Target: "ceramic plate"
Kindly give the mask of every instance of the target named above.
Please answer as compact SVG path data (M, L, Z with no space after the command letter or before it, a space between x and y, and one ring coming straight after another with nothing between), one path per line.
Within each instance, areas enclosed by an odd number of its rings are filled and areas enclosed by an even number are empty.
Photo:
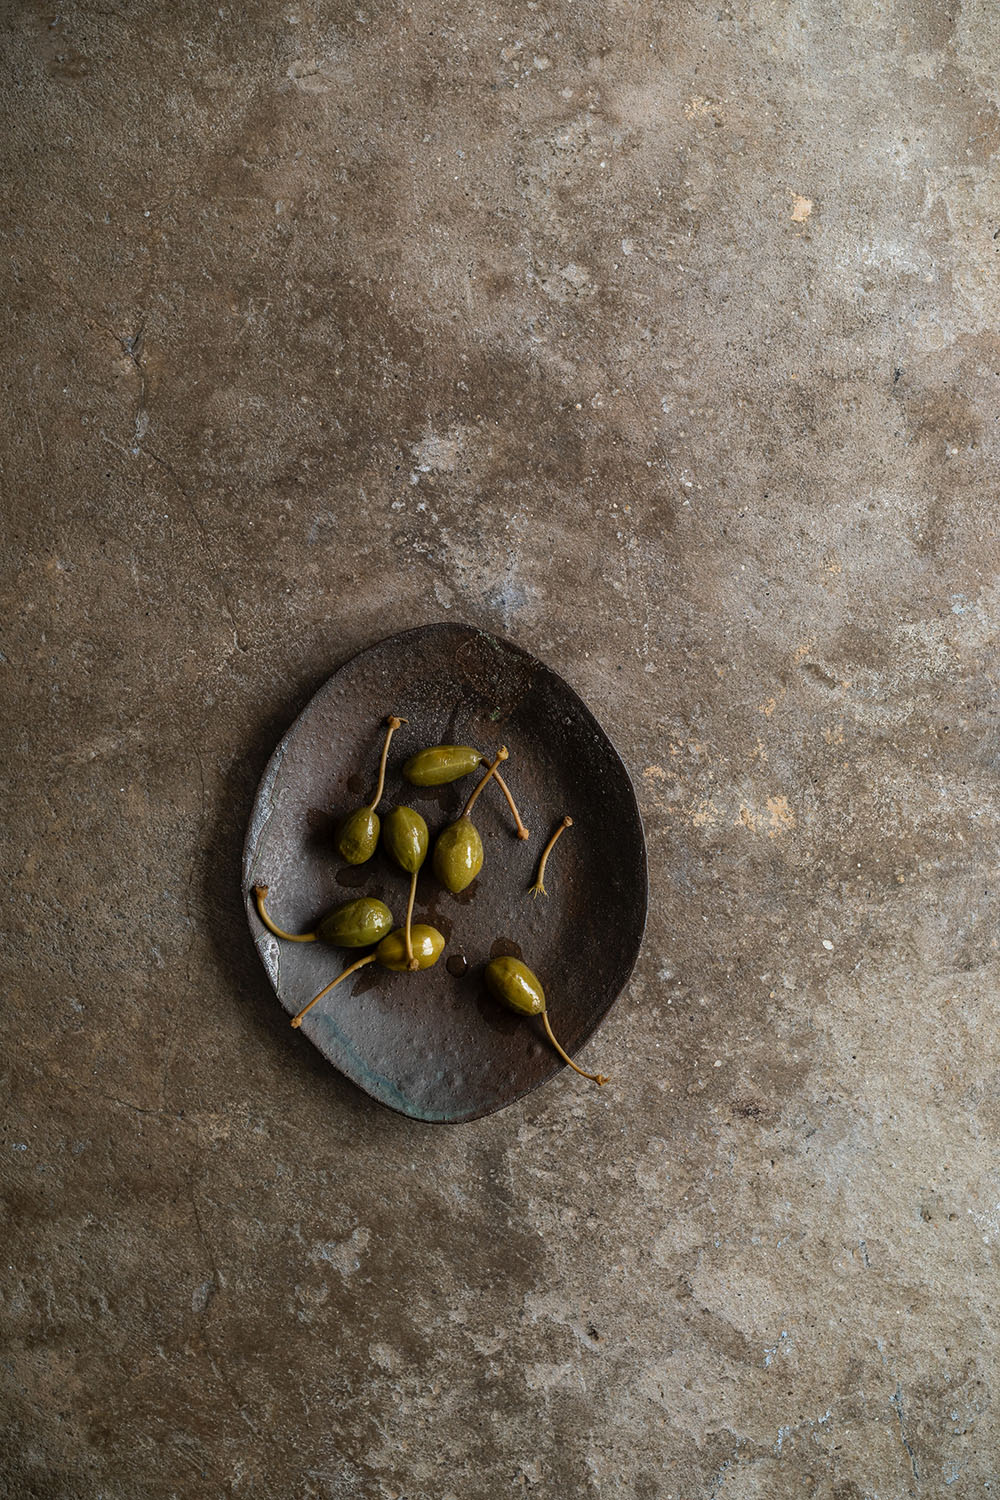
M418 883L414 918L442 931L448 944L436 967L413 974L390 973L373 962L338 986L306 1016L301 1029L332 1064L378 1101L417 1120L465 1122L502 1108L545 1082L564 1066L546 1041L539 1021L522 1018L499 1006L485 991L483 969L491 957L505 952L522 958L544 983L553 1032L573 1057L591 1037L628 980L639 952L647 908L646 852L640 816L629 775L607 736L574 691L557 674L511 643L472 628L444 622L388 637L347 662L320 689L278 745L258 790L244 851L244 891L251 930L277 997L291 1016L357 955L319 943L288 944L266 931L254 907L253 885L267 884L270 916L288 931L307 931L329 908L363 893L382 898L402 924L410 882L381 852L359 868L342 864L333 846L336 825L373 794L387 714L409 720L392 738L381 816L401 802L423 813L432 835L459 814L475 781L471 778L430 790L411 787L401 776L402 763L417 749L440 743L470 744L489 754L505 743L511 754L503 772L532 836L521 841L499 788L488 785L473 813L486 853L481 875L455 897L438 884L427 861ZM546 875L546 898L529 894L540 852L565 813L575 820L553 849ZM598 1072L602 1062L595 1047L580 1064Z

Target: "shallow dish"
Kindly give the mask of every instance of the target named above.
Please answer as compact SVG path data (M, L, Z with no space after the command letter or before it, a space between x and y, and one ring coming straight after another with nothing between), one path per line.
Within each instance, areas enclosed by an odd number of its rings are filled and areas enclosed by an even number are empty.
M473 778L429 790L411 786L400 776L403 763L415 750L438 743L468 744L490 753L504 742L511 752L505 774L532 837L520 841L499 788L487 786L473 815L486 851L483 872L463 894L452 896L435 880L428 858L419 880L413 920L429 922L445 935L446 952L434 968L413 974L388 973L375 963L349 978L310 1012L301 1029L332 1064L382 1104L415 1118L435 1122L464 1122L503 1108L565 1067L545 1040L540 1023L508 1013L488 995L482 978L485 963L502 952L522 957L544 983L553 1031L573 1057L595 1031L629 978L639 952L647 908L646 852L640 816L629 775L607 736L578 696L559 676L515 645L472 627L443 622L390 636L348 661L321 687L277 746L259 787L246 840L243 879L248 921L280 1004L292 1015L357 955L317 943L285 944L266 931L254 907L253 886L267 884L270 915L289 931L306 931L326 910L356 895L371 894L387 902L399 924L405 915L408 880L380 851L366 865L343 865L332 846L337 821L373 795L386 715L394 713L409 721L392 739L381 816L402 802L423 813L432 835L461 811ZM546 898L529 894L542 848L564 814L575 820L553 850L546 875Z

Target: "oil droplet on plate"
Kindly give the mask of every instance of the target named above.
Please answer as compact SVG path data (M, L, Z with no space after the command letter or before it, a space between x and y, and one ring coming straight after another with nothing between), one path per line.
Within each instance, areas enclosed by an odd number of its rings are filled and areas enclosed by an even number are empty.
M508 956L521 960L523 956L520 946L511 940L503 939L498 939L493 944L490 951L490 959Z

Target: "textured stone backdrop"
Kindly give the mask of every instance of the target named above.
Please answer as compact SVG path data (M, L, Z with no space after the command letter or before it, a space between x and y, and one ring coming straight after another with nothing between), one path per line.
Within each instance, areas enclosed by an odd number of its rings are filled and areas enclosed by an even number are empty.
M3 1375L0 1487L15 1500L192 1500L219 1496L394 1500L711 1500L868 1500L998 1493L997 1380L997 769L1000 21L991 0L448 3L9 4L3 7L4 320L2 674L6 712ZM568 677L613 734L639 785L651 853L652 914L637 976L585 1057L615 1076L600 1094L568 1073L508 1112L467 1127L430 1129L383 1112L331 1072L279 1012L245 930L238 888L240 842L255 784L275 739L336 663L387 632L441 617L503 631Z

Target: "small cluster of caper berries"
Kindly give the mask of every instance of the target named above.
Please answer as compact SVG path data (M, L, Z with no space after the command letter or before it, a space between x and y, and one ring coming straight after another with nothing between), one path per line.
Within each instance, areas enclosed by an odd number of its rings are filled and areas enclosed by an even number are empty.
M291 934L277 926L271 918L264 904L269 887L258 884L255 888L256 905L262 922L276 937L295 942L322 941L349 949L376 946L375 950L351 964L292 1019L291 1025L298 1027L305 1015L319 999L343 979L368 963L377 960L387 969L396 972L432 967L444 949L444 936L432 927L422 924L411 926L412 901L408 911L406 928L393 928L393 917L386 904L372 897L358 898L339 905L321 919L314 931L303 934Z
M276 937L293 942L323 941L346 948L376 947L353 962L315 996L290 1022L296 1028L315 1004L352 973L375 961L391 972L418 971L435 965L446 943L435 927L412 922L417 878L427 856L430 835L424 818L412 808L399 805L381 822L376 809L382 797L389 746L393 733L407 722L392 714L387 720L376 791L371 801L341 822L335 840L337 850L349 864L363 864L373 856L381 834L382 843L394 862L411 877L405 926L393 929L393 916L384 902L368 896L345 902L325 915L311 932L293 935L276 926L265 908L268 886L255 886L256 905L262 922ZM403 776L415 787L432 787L447 784L487 766L459 817L438 833L432 859L434 874L455 895L466 889L481 871L484 859L482 840L470 816L475 803L490 779L495 779L508 802L520 840L530 836L498 767L508 758L507 747L501 746L492 761L470 746L439 745L416 753L403 764ZM503 957L492 960L484 970L487 987L496 1000L522 1015L540 1016L553 1048L574 1071L602 1086L608 1080L604 1075L587 1073L573 1062L554 1036L548 1016L543 987L535 974L517 958ZM560 834L573 823L567 815L548 841L541 856L532 895L546 894L543 879L548 858Z

